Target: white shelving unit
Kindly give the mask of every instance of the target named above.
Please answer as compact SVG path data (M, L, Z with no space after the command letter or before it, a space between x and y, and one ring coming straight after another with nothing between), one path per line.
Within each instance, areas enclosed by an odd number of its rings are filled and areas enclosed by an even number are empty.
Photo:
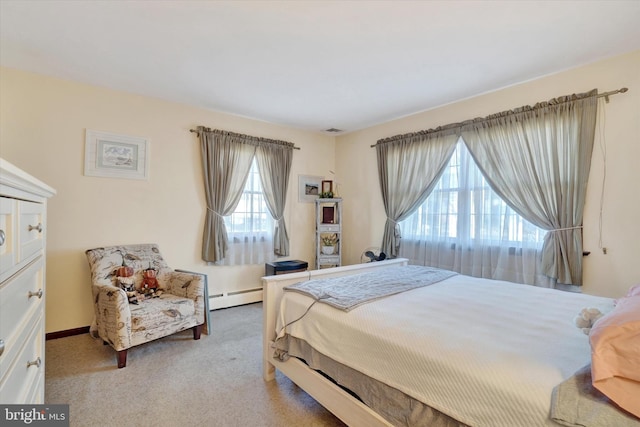
M342 240L342 198L318 198L316 201L316 236L315 240L316 248L316 269L341 266ZM327 237L334 237L336 242L330 250L324 247L323 238Z

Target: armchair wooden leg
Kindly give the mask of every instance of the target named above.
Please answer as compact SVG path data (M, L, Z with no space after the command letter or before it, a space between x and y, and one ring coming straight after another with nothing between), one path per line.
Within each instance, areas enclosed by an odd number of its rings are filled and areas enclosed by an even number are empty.
M118 362L118 368L122 368L126 367L127 351L126 349L117 352Z
M197 325L192 328L194 340L199 340L203 329L203 324L199 324L201 325Z

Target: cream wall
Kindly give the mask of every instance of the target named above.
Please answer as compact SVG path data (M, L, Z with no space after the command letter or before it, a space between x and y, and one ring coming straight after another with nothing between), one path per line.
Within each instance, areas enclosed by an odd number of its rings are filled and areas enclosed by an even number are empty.
M333 177L344 200L344 264L358 263L363 249L380 245L385 217L379 190L375 149L369 147L381 138L479 117L562 95L598 88L601 92L628 86L630 92L612 97L610 104L602 104L600 122L607 150L607 168L603 218L603 242L608 250L606 256L598 247L598 226L604 159L596 141L585 209L585 249L592 252L585 260L585 293L616 297L622 295L631 284L640 283L640 189L640 168L636 166L640 155L640 51L483 95L336 138L178 104L0 67L0 156L55 188L58 194L49 203L47 267L47 333L86 326L91 322L92 309L85 249L97 246L138 242L157 242L171 266L207 273L212 294L258 287L265 266L227 267L208 266L200 259L201 233L205 209L198 144L188 129L200 125L293 142L303 149L295 150L286 213L291 241L291 258L313 261L313 204L297 202L297 176L301 174ZM149 138L151 142L150 180L146 181L83 177L84 135L86 128Z
M528 82L349 134L336 138L336 171L345 201L344 250L346 264L359 262L362 251L369 246L380 247L385 217L378 181L375 148L370 148L378 139L435 127L491 114L567 94L585 92L596 87L601 92L627 87L630 92L613 96L607 105L601 97L598 135L593 154L584 218L584 236L585 250L592 252L584 261L584 292L597 295L616 297L622 296L631 285L640 283L640 140L640 50L632 53ZM603 156L599 146L603 134L606 145L606 178L602 227L603 246L607 248L606 256L599 248L599 228L600 196L603 179Z
M89 325L93 316L88 267L83 250L103 245L151 242L158 244L171 267L208 273L211 295L261 286L260 278L264 273L264 265L237 267L207 266L200 258L205 206L198 141L189 129L201 125L257 136L294 142L301 150L294 150L286 213L293 259L313 260L313 204L299 203L297 195L297 174L327 176L334 167L335 138L146 97L0 67L0 156L56 189L58 194L50 200L48 215L46 332L55 332ZM88 177L83 175L85 133L86 128L150 138L150 178L146 181Z

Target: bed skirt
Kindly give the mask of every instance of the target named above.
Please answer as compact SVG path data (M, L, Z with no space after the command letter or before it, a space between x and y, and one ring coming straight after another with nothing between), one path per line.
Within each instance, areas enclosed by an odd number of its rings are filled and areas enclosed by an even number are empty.
M314 349L305 341L286 334L275 343L276 348L275 355L284 362L289 357L295 357L305 362L310 368L320 372L329 379L345 389L395 426L428 427L470 427L414 399L396 389L369 377L355 370L335 361Z

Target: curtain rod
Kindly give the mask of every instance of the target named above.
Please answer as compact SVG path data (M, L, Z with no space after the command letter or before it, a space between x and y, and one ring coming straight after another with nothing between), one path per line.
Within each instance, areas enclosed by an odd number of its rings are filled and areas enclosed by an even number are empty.
M237 135L243 136L254 139L268 142L272 141L279 142L284 142L286 141L281 141L271 140L267 138L254 137L246 135L242 135L238 134ZM189 131L192 133L198 133L201 131L197 129L190 129ZM293 144L292 149L298 150L302 149L301 148L294 145ZM221 132L224 132L234 134L233 132L223 131ZM206 132L206 130L211 131L211 129L204 129Z
M398 135L386 138L380 140L375 144L369 146L372 148L376 147L378 144L383 143L390 142L401 139L404 137L423 132L436 131L441 131L448 130L460 127L468 123L471 123L477 120L486 120L487 117L484 118L467 120L462 122L449 124L432 129L413 132L408 134ZM606 102L609 103L609 96L611 96L620 93L626 93L629 89L625 87L620 88L620 89L584 97L580 99L588 98L592 96L598 98L604 97ZM568 101L563 101L566 102L573 101L573 99L569 99ZM512 111L515 109L504 111L507 112ZM490 115L489 117L494 115Z

